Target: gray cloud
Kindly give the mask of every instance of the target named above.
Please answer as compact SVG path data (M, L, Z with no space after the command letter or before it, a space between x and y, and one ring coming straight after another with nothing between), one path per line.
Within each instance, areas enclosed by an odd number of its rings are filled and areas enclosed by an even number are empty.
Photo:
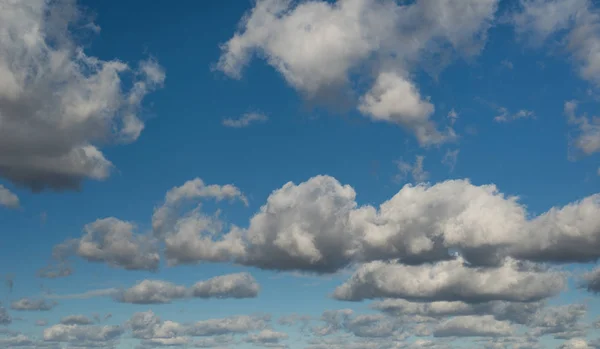
M18 196L2 185L0 185L0 206L5 206L5 207L14 209L20 207L20 201L18 197Z
M204 298L253 298L257 297L260 290L260 286L250 274L246 273L238 273L219 276L203 281L197 283L191 287L191 293L193 297Z
M8 312L4 307L0 306L0 325L8 325L12 323L12 318Z
M110 347L115 345L117 340L125 331L119 326L102 326L88 325L84 326L78 325L72 325L57 324L43 330L43 341L50 342L68 343L75 346L86 347L96 347L101 346Z
M275 331L270 329L264 329L258 333L249 335L245 340L246 342L261 345L265 345L270 346L278 344L283 340L287 339L289 337L286 333L280 332Z
M82 180L86 178L101 180L108 177L113 167L110 161L105 158L98 146L108 143L118 144L134 142L139 136L145 125L138 115L144 96L163 85L165 73L157 63L151 60L141 61L135 69L116 59L107 61L85 54L85 43L79 44L70 30L75 27L82 31L93 26L82 13L75 1L52 1L34 0L26 3L12 2L3 7L4 15L0 25L0 31L14 33L0 38L0 72L0 121L3 125L0 136L0 175L18 184L27 186L36 191L50 188L59 190L79 188ZM121 79L130 77L134 82L128 90ZM40 28L33 33L29 28ZM32 39L21 40L26 36Z
M87 317L83 315L70 315L65 317L61 318L60 323L64 325L89 325L93 323L93 321Z
M600 118L596 116L592 117L586 115L576 116L577 102L575 101L567 101L564 106L564 112L567 117L568 124L577 127L571 134L571 145L584 154L589 155L600 151Z
M124 303L143 304L153 304L168 303L175 299L185 298L187 295L187 291L185 286L181 286L168 282L157 280L143 280L132 287L124 290L118 293L115 298L117 300Z
M509 322L503 321L499 321L488 315L489 316L457 316L442 323L436 327L433 333L434 337L485 337L508 336L512 335L515 329L511 326Z
M68 240L54 247L53 257L63 263L70 255L76 255L91 262L101 262L113 267L129 270L146 270L153 271L157 270L160 259L156 242L152 237L134 233L135 226L132 222L123 221L112 217L97 220L84 226L84 234L81 238Z
M58 304L55 302L50 302L46 300L42 299L21 298L21 299L11 302L11 309L15 310L24 311L48 311L55 307Z

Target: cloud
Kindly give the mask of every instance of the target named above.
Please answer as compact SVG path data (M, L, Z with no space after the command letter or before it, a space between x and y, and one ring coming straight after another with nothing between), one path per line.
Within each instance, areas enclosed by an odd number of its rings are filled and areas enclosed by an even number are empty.
M143 280L132 287L124 290L118 293L115 298L119 301L124 303L143 304L152 304L169 303L171 300L185 298L187 295L186 287L173 284L172 283L158 280Z
M600 255L600 235L595 233L600 230L600 198L594 195L561 207L554 207L541 215L532 217L516 197L502 194L495 185L473 185L467 180L450 180L434 184L406 185L390 199L375 207L370 205L358 206L354 189L329 176L316 176L300 184L288 183L271 193L266 202L252 218L247 228L231 227L228 232L217 216L206 216L197 209L190 214L177 218L175 233L169 234L165 240L165 252L171 264L194 263L202 261L229 262L273 270L296 270L320 273L334 273L355 263L398 259L403 264L417 264L455 259L457 253L472 266L500 266L506 257L543 262L588 262L596 260Z
M33 347L35 343L33 340L26 336L22 334L16 334L16 335L5 338L0 338L0 345L1 347L10 348Z
M37 272L38 277L43 278L47 278L52 279L65 277L69 276L73 273L73 269L65 263L60 263L58 266L54 265L49 265L42 268Z
M152 218L152 225L154 234L159 237L163 237L168 233L172 233L174 228L178 225L178 211L184 204L202 199L211 198L217 201L221 201L226 199L232 201L239 200L248 206L248 201L239 188L231 184L223 185L207 185L200 177L186 182L181 186L172 188L166 193L163 205L155 209Z
M0 206L5 206L5 207L14 209L20 207L20 201L17 195L16 195L8 189L3 186L4 185L0 185Z
M542 43L554 34L558 35L565 48L571 55L581 77L596 84L600 83L600 64L598 64L597 57L600 53L600 14L594 6L593 2L588 0L559 0L555 1L533 0L520 0L521 9L513 15L513 21L518 34L530 37L532 42Z
M202 298L253 298L257 297L260 290L260 286L250 274L246 273L238 273L219 276L203 281L197 283L191 287L191 293L193 297Z
M268 118L265 114L257 112L252 112L244 114L241 118L236 119L228 118L223 120L222 124L227 127L234 128L244 128L249 126L254 123L262 123L267 122Z
M422 99L413 83L406 78L411 67L421 64L428 68L427 63L436 61L434 70L446 64L439 60L427 59L443 51L469 56L477 54L483 46L497 7L497 0L428 2L423 0L408 4L368 0L327 2L323 1L292 2L285 0L261 0L240 20L239 29L232 38L221 46L222 52L216 68L233 78L240 78L243 70L255 55L261 57L282 75L286 82L309 100L337 104L342 100L348 101L353 92L351 75L363 75L369 80L374 80L372 87L360 99L358 109L369 118L397 123L413 131L422 145L436 144L453 138L453 133L440 133L430 119L434 109L432 104Z
M210 347L230 344L233 340L233 335L246 334L253 331L258 331L266 329L268 319L264 317L242 315L216 319L212 319L200 321L189 324L184 324L172 321L164 321L150 310L148 311L135 313L126 324L126 328L130 329L134 338L141 339L143 344L149 347L162 346L168 346L192 344L196 347ZM191 340L195 337L207 337L197 340ZM269 333L267 332L264 338L265 340Z
M240 315L219 319L214 319L198 321L190 325L186 330L186 334L192 336L211 336L229 334L241 334L264 329L267 324L267 319L263 317Z
M392 336L399 328L399 323L387 317L380 315L359 315L346 321L344 327L353 334L358 337L375 338L383 338Z
M72 325L56 324L43 330L43 341L50 342L68 343L81 347L114 346L115 341L125 332L120 326L100 326L88 325L84 326L80 325Z
M419 92L414 84L398 74L386 72L382 72L377 78L372 88L359 100L358 111L376 121L383 121L400 124L412 130L421 145L426 145L439 144L457 137L450 128L445 134L438 131L434 123L430 121L430 117L434 113L435 107L427 100L423 100Z
M0 325L8 325L12 323L12 318L8 312L4 307L0 306Z
M480 303L466 303L462 301L411 302L403 299L387 299L370 304L372 308L394 317L406 317L408 321L415 321L417 318L424 322L436 322L440 319L457 316L490 315L499 321L507 321L517 324L528 324L532 322L534 318L543 308L544 304L540 302L518 302L492 301Z
M246 342L261 345L266 345L270 346L272 345L279 344L283 340L287 339L289 337L286 333L280 332L275 331L270 329L264 329L258 333L249 335L245 340Z
M99 297L111 296L119 292L119 290L115 288L108 288L106 289L102 289L89 291L81 293L70 294L62 295L51 294L46 296L47 298L56 299L88 299L92 298Z
M507 108L501 107L497 111L501 114L492 119L496 122L500 123L512 121L520 119L535 118L535 113L532 111L524 109L519 110L515 113L510 113Z
M559 349L592 349L584 339L579 338L575 338L567 341L562 344L557 348Z
M103 180L109 176L113 166L99 149L100 145L130 143L138 138L144 126L138 114L145 96L163 85L166 73L154 60L141 61L134 69L117 59L107 61L85 54L84 45L76 41L71 29L77 28L79 34L92 25L74 1L51 1L35 0L26 3L14 2L4 5L0 22L0 31L11 35L3 35L0 44L0 121L3 125L0 136L0 176L37 191L49 188L59 190L79 188L83 179Z
M83 315L70 315L65 317L61 318L60 323L64 325L89 325L93 323L93 321L87 317Z
M495 300L527 302L537 301L556 295L566 287L566 280L559 272L546 272L524 267L519 262L510 260L500 267L488 268L475 268L466 266L464 261L460 259L450 261L439 262L433 265L408 266L381 262L371 262L360 267L350 279L336 289L333 295L335 299L351 301L380 298L401 298L409 300L428 301L462 301L468 303L477 303Z
M434 337L487 337L508 336L512 335L515 329L506 321L499 321L490 316L457 316L442 323L436 327L433 333Z
M442 164L443 164L449 167L451 173L452 172L453 172L456 165L460 149L452 150L452 151L448 149L445 154L442 160Z
M566 339L585 336L585 325L580 322L586 314L587 308L584 304L570 304L568 305L550 307L536 313L531 322L528 324L533 335L538 337L544 335L551 334L558 339Z
M595 116L591 118L586 115L584 115L577 117L575 113L577 108L577 101L566 101L564 107L564 112L568 119L568 123L571 125L577 126L577 130L574 133L572 144L574 147L581 151L586 155L589 155L600 151L600 118Z
M144 270L153 271L157 270L160 259L156 243L152 237L134 233L135 226L132 222L123 221L112 217L97 220L84 226L84 234L81 238L68 240L61 244L54 247L53 253L55 258L62 262L74 254L91 262L101 262L113 267L129 270Z
M396 161L397 167L400 173L396 176L396 180L401 181L405 180L409 174L412 176L412 180L419 183L424 182L428 179L429 173L424 170L423 163L426 156L416 156L416 159L414 165L409 163L402 160Z
M22 298L11 302L11 309L21 311L48 311L55 307L58 304L55 302L48 302L47 300L41 299Z

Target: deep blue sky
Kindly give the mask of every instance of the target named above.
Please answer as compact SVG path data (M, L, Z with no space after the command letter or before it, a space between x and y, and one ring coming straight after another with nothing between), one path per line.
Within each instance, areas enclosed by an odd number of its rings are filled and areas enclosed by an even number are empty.
M106 348L135 348L139 341L126 324L133 314L151 309L162 319L181 323L260 313L271 314L270 328L290 336L276 343L292 348L325 347L327 338L339 338L354 333L347 323L328 337L301 333L300 325L283 327L276 320L291 313L312 316L311 326L320 326L322 311L351 308L355 315L380 314L364 302L345 302L331 298L334 290L348 279L353 270L342 270L332 275L315 275L311 270L287 271L251 263L213 263L199 260L197 264L168 266L164 254L157 272L130 270L73 255L68 259L73 275L51 279L35 276L40 268L58 263L52 259L52 247L71 238L81 238L85 225L108 216L134 223L139 236L153 236L152 214L164 201L167 191L197 177L208 185L234 185L246 196L248 203L198 199L178 211L183 216L201 202L203 212L210 214L220 208L220 219L245 229L273 192L288 182L299 184L319 175L328 175L355 189L357 205L379 205L392 197L405 185L423 182L433 185L452 179L469 179L474 186L493 184L506 196L518 196L530 218L597 193L600 181L598 149L582 150L576 145L579 124L570 121L564 107L567 101L578 100L577 117L587 117L589 137L600 139L595 113L598 102L597 74L581 71L581 66L599 58L578 56L570 34L586 24L600 43L600 11L588 0L502 2L477 28L476 35L486 34L481 48L467 58L463 51L472 44L464 33L465 46L455 47L438 34L426 37L441 47L435 56L428 55L429 45L409 58L403 39L391 44L383 38L379 48L355 60L348 78L356 97L348 108L334 108L335 97L324 104L306 95L303 87L288 80L274 62L282 59L263 42L249 49L256 53L236 80L217 64L233 34L245 32L242 16L267 1L140 1L102 2L81 0L77 4L101 29L97 34L72 26L70 41L82 47L86 55L105 61L119 60L136 69L138 62L151 58L165 73L164 85L149 90L136 112L146 126L138 138L128 144L83 139L98 147L114 166L110 175L99 181L84 173L79 190L48 187L40 192L0 171L0 184L19 197L19 208L0 207L0 225L3 233L0 248L0 272L15 283L2 291L2 303L14 320L8 327L45 344L43 327L35 325L36 320L47 319L47 329L68 315L113 314L97 326L124 326L125 332L117 342L105 342ZM360 96L366 94L385 65L415 86L423 102L429 100L436 110L425 116L441 130L452 125L456 139L429 145L420 144L401 114L389 122L375 121L358 108ZM259 297L248 299L180 299L168 304L126 304L106 296L77 299L67 296L93 290L130 287L144 279L161 280L187 286L212 277L241 272L249 272L260 286ZM577 288L579 275L593 268L592 258L584 263L549 263L554 268L571 271L570 287L548 300L553 304L587 304L587 312L576 326L593 323L600 312L600 305L594 295ZM530 6L546 7L550 3L573 10L562 27L546 15L541 17L559 28L534 45L528 39L540 28L513 20ZM24 297L42 300L46 288L58 304L50 311L18 311L10 303ZM407 333L406 345L429 339L453 347L481 346L481 337L444 339ZM597 338L594 327L555 340L553 331L539 339L542 348L554 348L566 340L581 337L591 343ZM322 52L305 65L299 60L285 63L309 77L315 65L327 70L327 53ZM586 227L590 246L600 241L600 224L589 219ZM262 115L242 127L227 127L223 121L251 115ZM412 61L405 64L382 53L389 45ZM249 347L251 332L238 334L232 347ZM371 0L337 1L341 3L365 3L374 16L381 14ZM471 19L448 16L449 26L442 33ZM48 44L52 28L47 20L38 18ZM0 168L11 170L22 165L4 159L0 154ZM421 155L424 177L410 174ZM536 326L513 325L518 329L510 338L514 339ZM0 25L0 33L21 29L10 21ZM288 37L286 50L297 50L301 41ZM0 101L0 131L9 108ZM121 81L123 95L131 86L131 74ZM12 46L0 51L0 61L9 59ZM390 338L384 336L377 341L401 341L399 331ZM265 25L264 30L277 37L277 26ZM8 158L11 148L0 142L0 151ZM295 5L290 5L282 20L294 15ZM451 152L457 155L452 165L443 159ZM316 26L329 22L307 17ZM5 14L26 3L17 1ZM17 149L25 149L29 140L16 144ZM446 1L443 6L458 6L458 1ZM398 93L394 101L411 98ZM504 114L508 121L500 122L495 118ZM57 103L52 96L41 103ZM459 117L451 124L451 110ZM303 198L292 197L291 207ZM320 1L299 1L302 6ZM0 13L8 2L0 0ZM56 345L75 345L67 340ZM60 43L49 50L62 50ZM27 152L17 156L29 160ZM400 25L406 16L398 15Z

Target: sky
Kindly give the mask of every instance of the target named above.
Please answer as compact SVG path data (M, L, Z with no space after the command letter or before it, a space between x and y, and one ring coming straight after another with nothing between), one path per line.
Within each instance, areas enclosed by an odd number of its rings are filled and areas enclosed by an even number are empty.
M600 348L600 268L595 267L600 254L600 115L600 4L591 0L263 0L181 1L0 0L0 348L97 349L211 348L386 349L444 348L577 349Z

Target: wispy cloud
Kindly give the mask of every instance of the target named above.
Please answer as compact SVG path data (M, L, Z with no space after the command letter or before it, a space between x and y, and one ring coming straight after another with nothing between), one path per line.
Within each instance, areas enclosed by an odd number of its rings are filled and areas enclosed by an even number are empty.
M227 127L236 128L244 128L249 126L254 123L263 123L268 121L268 117L264 113L258 112L251 112L245 114L241 117L236 119L232 118L228 118L223 120L222 124Z

